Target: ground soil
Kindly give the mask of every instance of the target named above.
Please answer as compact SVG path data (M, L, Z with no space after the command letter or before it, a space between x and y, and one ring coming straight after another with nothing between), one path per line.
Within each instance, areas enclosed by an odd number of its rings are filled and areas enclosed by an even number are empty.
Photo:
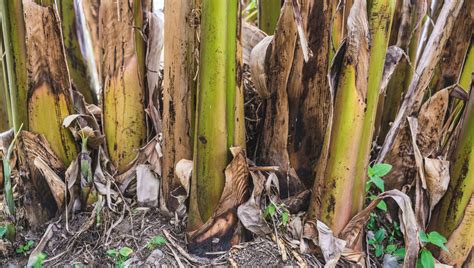
M98 225L96 217L91 221L92 212L81 212L69 220L68 231L64 220L58 220L52 221L35 231L27 230L18 225L16 241L12 243L2 240L8 247L7 257L0 259L0 267L25 267L32 249L27 253L23 254L15 253L15 249L30 240L34 241L36 245L40 240L48 226L52 224L53 234L43 250L48 256L44 266L107 266L114 265L114 259L106 254L109 249L119 249L126 246L134 251L127 263L133 266L165 266L180 267L179 261L183 266L257 266L261 267L276 266L298 266L298 262L294 255L288 254L286 262L283 260L277 245L271 239L259 237L248 242L242 243L225 252L209 253L209 259L186 254L184 223L161 214L157 209L135 207L124 213L103 212ZM159 235L169 240L166 244L153 250L149 249L147 245L151 238ZM316 257L309 255L298 255L311 267L317 267L322 264ZM94 223L86 228L89 222Z

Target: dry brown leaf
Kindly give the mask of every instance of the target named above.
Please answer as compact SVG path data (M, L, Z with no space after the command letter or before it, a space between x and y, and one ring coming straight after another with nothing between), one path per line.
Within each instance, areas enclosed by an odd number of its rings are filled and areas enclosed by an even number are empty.
M250 173L254 186L253 191L249 199L244 203L238 207L237 212L238 217L243 226L248 230L255 234L260 236L264 236L272 232L272 231L263 217L263 211L261 205L261 199L264 188L264 184L265 178L260 172L256 173L251 171Z
M65 195L66 191L66 185L62 180L41 158L42 157L37 157L34 161L35 166L37 167L44 176L45 179L48 184L51 191L56 202L58 209L61 210L64 204Z
M143 206L152 207L156 207L158 204L158 198L159 194L160 182L157 176L152 171L150 165L138 165L136 169L137 183L137 201L139 205Z
M230 152L235 156L225 170L225 177L226 179L224 187L219 203L214 212L212 217L207 220L206 223L197 229L187 233L189 243L187 248L194 252L206 252L212 249L215 250L228 250L232 244L239 243L242 237L235 237L235 232L238 222L237 209L244 201L248 200L249 193L248 192L249 188L248 175L249 173L245 153L241 148L233 147ZM213 239L218 239L218 243L213 243Z
M390 151L398 134L406 122L406 118L419 110L423 98L430 82L436 65L439 61L444 47L448 39L453 28L454 22L461 8L463 1L457 0L445 1L437 20L429 40L421 56L412 80L405 96L403 102L395 119L391 126L377 159L378 163L382 162Z
M325 268L331 268L335 267L338 262L345 247L347 242L345 240L335 237L331 229L323 223L321 221L317 221L318 239L318 245L321 249L325 260L326 261Z
M193 160L182 159L176 164L175 173L176 175L179 179L187 195L188 196L190 192L190 183L192 175L193 165Z
M432 212L435 206L441 199L444 195L448 188L449 183L450 179L449 168L449 161L434 159L424 157L424 169L427 188L429 196L430 212Z
M244 21L243 20L242 27L242 49L243 63L249 65L250 65L251 59L251 53L255 46L259 43L268 35L257 27Z
M33 133L26 131L22 131L19 137L17 147L17 153L19 160L19 169L21 173L28 177L28 180L20 180L21 184L19 188L24 192L23 199L23 204L25 208L27 220L31 227L36 228L57 214L57 210L56 201L43 175L34 163L36 158L41 158L54 173L62 177L66 169L62 163L51 149L49 143L43 135Z
M442 134L442 128L448 107L449 90L445 89L438 92L426 101L422 107L418 116L416 139L417 150L414 149L413 133L411 133L408 124L399 132L394 142L394 144L385 161L393 166L393 170L388 175L384 177L387 189L401 189L403 185L412 183L415 177L417 168L419 173L423 171L423 164L415 165L415 163L422 163L424 157L437 158L439 144Z
M152 12L147 12L147 25L148 29L147 40L146 67L146 73L148 88L147 97L148 95L148 106L146 110L147 113L151 119L154 128L156 133L161 133L162 129L162 124L160 112L160 104L159 100L160 96L159 88L160 84L161 56L163 48L164 32L164 13L160 10Z
M255 90L261 98L269 98L274 91L271 91L275 88L267 88L267 81L268 77L265 71L266 69L266 59L273 40L273 36L268 36L263 39L252 49L249 63L252 79L255 86Z

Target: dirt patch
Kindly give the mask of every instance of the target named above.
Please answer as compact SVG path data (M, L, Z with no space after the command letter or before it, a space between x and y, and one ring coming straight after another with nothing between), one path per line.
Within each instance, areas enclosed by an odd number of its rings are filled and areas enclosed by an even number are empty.
M192 266L217 266L221 265L230 266L234 265L243 266L298 266L298 256L310 267L321 266L321 262L314 256L309 254L303 255L297 254L297 258L289 249L286 262L282 258L277 244L270 239L258 237L252 241L239 244L228 251L208 253L209 258L202 258L186 253L186 245L184 223L163 215L156 209L135 207L123 214L104 211L99 218L91 212L82 212L70 218L67 228L65 220L53 221L34 232L18 227L16 243L11 243L1 239L1 245L7 245L9 252L8 257L0 259L0 266L26 266L31 249L26 253L14 253L16 249L30 240L35 241L35 246L40 240L48 225L52 225L53 235L43 250L48 256L44 264L46 266L70 266L76 264L95 266L113 265L115 262L113 258L107 254L107 250L130 247L133 251L127 263L133 266L152 265L165 265L177 267L181 264L187 267ZM163 245L150 249L147 245L152 238L159 236L168 241ZM90 228L84 229L87 224Z

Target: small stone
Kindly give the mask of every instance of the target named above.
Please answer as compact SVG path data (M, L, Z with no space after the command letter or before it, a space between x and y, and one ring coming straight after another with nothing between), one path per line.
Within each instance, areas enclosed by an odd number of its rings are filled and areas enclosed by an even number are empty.
M145 262L145 266L154 266L160 264L162 259L164 258L164 252L159 249L154 249L148 257Z

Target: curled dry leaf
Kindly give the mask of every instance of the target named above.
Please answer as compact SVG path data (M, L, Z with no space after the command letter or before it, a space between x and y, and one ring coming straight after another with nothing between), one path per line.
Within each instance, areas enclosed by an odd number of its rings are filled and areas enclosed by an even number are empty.
M248 177L249 171L244 151L240 148L231 149L234 158L230 163L225 170L225 177L226 179L223 191L219 203L214 212L212 217L207 220L206 223L196 230L191 231L187 233L189 243L188 248L191 252L202 253L212 250L228 250L232 245L240 242L241 238L235 235L238 222L237 209L244 201L248 200L248 187L249 189Z
M0 158L7 154L8 148L10 145L14 137L14 131L15 130L11 129L10 130L0 133Z
M335 237L331 229L323 223L321 221L317 221L318 238L318 245L321 249L325 260L326 261L325 268L336 267L337 262L338 262L345 247L347 242L345 240Z
M136 169L137 183L137 198L138 204L142 206L155 207L158 205L158 201L160 182L158 178L151 169L150 165L138 165Z
M277 175L274 173L270 173L265 183L265 190L269 198L272 202L277 203L279 202L280 195L280 191L279 182Z
M253 233L259 236L264 236L272 232L272 231L263 217L263 210L261 206L261 201L264 188L265 177L259 172L250 171L250 173L253 183L254 188L250 197L247 201L238 207L237 212L238 217L243 226L248 230Z
M387 189L401 189L404 184L411 184L415 177L417 170L415 163L422 163L424 157L438 158L437 151L442 134L442 129L443 123L448 108L449 92L448 88L440 91L427 100L422 107L418 116L416 143L419 153L415 153L413 137L408 124L399 132L394 142L393 147L387 156L385 161L393 166L392 171L384 177ZM423 171L422 165L418 165L419 172ZM418 158L414 160L414 156Z
M352 249L354 248L365 225L370 216L370 214L381 200L387 198L392 198L398 205L401 211L401 216L400 220L401 226L401 230L404 236L406 251L406 255L404 261L404 267L415 267L418 253L420 246L420 242L418 236L418 226L412 206L410 198L405 194L397 190L390 190L381 194L375 199L363 210L351 219L342 232L339 237L347 242L347 247Z
M254 47L258 44L268 35L257 27L244 21L243 20L242 27L242 53L243 63L249 65L250 65L251 59L251 53Z
M34 161L34 164L38 169L43 174L46 181L56 202L58 209L62 208L64 204L65 193L66 189L66 185L61 179L44 161L41 157L37 157Z
M265 71L266 67L266 60L270 45L271 45L273 40L273 36L268 36L264 38L252 49L249 64L252 77L252 81L254 82L256 92L258 93L261 98L269 98L273 92L273 88L267 88L267 79L268 77Z
M432 212L435 206L441 199L444 195L448 188L449 183L450 179L449 168L449 161L434 159L424 157L424 168L425 176L429 198L430 212Z
M382 79L380 85L380 94L384 94L387 88L389 82L398 64L402 58L404 54L404 52L400 47L396 46L390 46L387 50L384 66L384 69Z
M182 159L176 165L175 172L181 183L181 184L185 190L186 194L189 195L190 189L190 182L192 175L193 166L193 162L192 160Z

